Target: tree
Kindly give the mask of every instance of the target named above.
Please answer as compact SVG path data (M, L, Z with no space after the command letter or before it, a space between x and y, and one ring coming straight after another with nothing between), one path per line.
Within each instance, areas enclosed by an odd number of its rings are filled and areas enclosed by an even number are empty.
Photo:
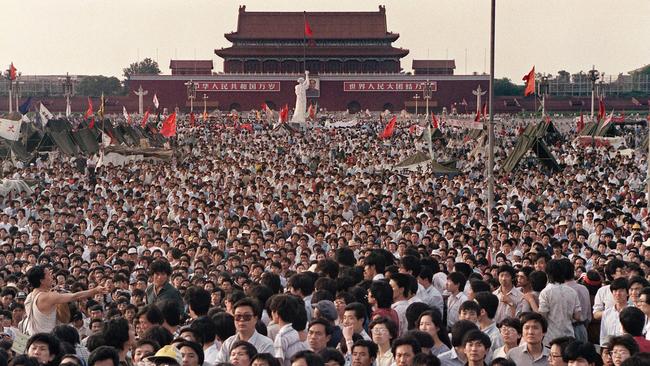
M650 64L641 68L634 72L637 74L650 75Z
M564 83L570 83L571 79L571 74L568 72L564 70L560 70L559 72L558 70L558 81Z
M150 58L146 58L139 62L131 63L128 67L123 69L123 74L126 79L129 79L133 75L137 74L141 74L156 75L161 73L158 63Z
M494 94L497 96L514 96L519 95L523 96L524 90L524 86L515 85L509 78L503 78L499 79L495 79L494 84Z
M92 96L98 96L103 93L106 95L118 95L123 93L123 89L120 80L115 77L108 77L100 75L98 76L88 76L83 78L79 83L76 89L77 95Z

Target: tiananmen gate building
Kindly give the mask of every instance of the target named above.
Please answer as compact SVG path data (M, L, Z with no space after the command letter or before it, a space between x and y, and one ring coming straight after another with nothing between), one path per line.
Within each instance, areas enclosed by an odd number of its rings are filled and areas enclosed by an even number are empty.
M414 60L415 76L402 71L401 61L410 51L393 45L399 38L399 34L388 31L385 6L379 6L378 12L251 12L241 5L238 15L237 30L223 35L233 44L228 48L215 49L215 54L223 59L224 72L212 73L212 60L171 60L172 75L137 75L130 77L129 88L134 91L141 87L157 95L163 107L187 110L190 106L186 83L193 82L196 88L195 108L202 107L204 99L210 109L243 111L257 109L264 103L276 110L287 103L291 108L295 102L294 87L306 68L310 73L311 85L307 95L309 102L327 110L389 110L414 109L416 103L424 108L423 91L425 81L431 82L432 97L429 102L430 109L438 110L466 100L472 109L476 102L472 91L480 85L482 90L488 90L489 75L453 75L455 64L453 60ZM306 34L307 24L312 32L311 37Z

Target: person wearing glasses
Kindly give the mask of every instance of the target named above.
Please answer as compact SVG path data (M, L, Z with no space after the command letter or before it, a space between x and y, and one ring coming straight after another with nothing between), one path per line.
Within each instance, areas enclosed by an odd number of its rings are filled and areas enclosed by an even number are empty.
M224 342L217 356L217 362L229 362L231 350L234 343L238 341L246 341L253 345L259 353L274 353L273 341L269 338L257 332L255 327L259 319L260 309L256 300L250 297L246 297L238 301L234 304L233 309L236 333Z
M610 351L612 360L614 366L620 366L624 361L638 353L639 353L639 347L633 337L628 334L624 334L626 335L617 336L610 338L609 344L611 352Z
M563 361L563 354L568 345L576 340L575 338L566 336L568 337L562 337L556 338L550 341L549 366L567 366L567 362Z
M394 363L394 359L391 348L391 344L392 340L397 338L397 326L395 322L385 317L376 317L370 324L369 327L373 341L377 344L378 348L376 359L376 366L389 366Z
M522 334L522 327L519 319L510 317L502 320L498 325L501 336L503 341L503 345L495 350L493 354L494 359L499 358L506 358L509 351L519 345Z

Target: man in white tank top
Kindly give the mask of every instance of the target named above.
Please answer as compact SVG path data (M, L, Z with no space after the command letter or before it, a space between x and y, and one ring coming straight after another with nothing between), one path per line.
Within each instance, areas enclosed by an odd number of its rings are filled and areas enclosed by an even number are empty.
M77 293L59 293L51 290L54 282L50 268L36 265L27 272L27 278L30 284L34 289L28 295L25 301L25 316L19 325L19 329L26 334L30 336L37 333L43 332L48 333L52 331L56 325L56 306L58 305L89 298L97 294L105 294L108 290L102 286L98 286L90 290L75 292Z

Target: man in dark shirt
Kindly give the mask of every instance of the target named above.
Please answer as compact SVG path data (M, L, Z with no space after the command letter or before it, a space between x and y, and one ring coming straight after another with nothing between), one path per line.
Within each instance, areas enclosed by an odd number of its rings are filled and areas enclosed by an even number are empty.
M153 281L153 284L149 285L146 290L146 296L147 304L154 304L166 300L176 302L182 314L184 311L183 300L178 290L169 283L169 278L172 272L171 265L166 260L158 259L153 261L149 267L149 271Z

